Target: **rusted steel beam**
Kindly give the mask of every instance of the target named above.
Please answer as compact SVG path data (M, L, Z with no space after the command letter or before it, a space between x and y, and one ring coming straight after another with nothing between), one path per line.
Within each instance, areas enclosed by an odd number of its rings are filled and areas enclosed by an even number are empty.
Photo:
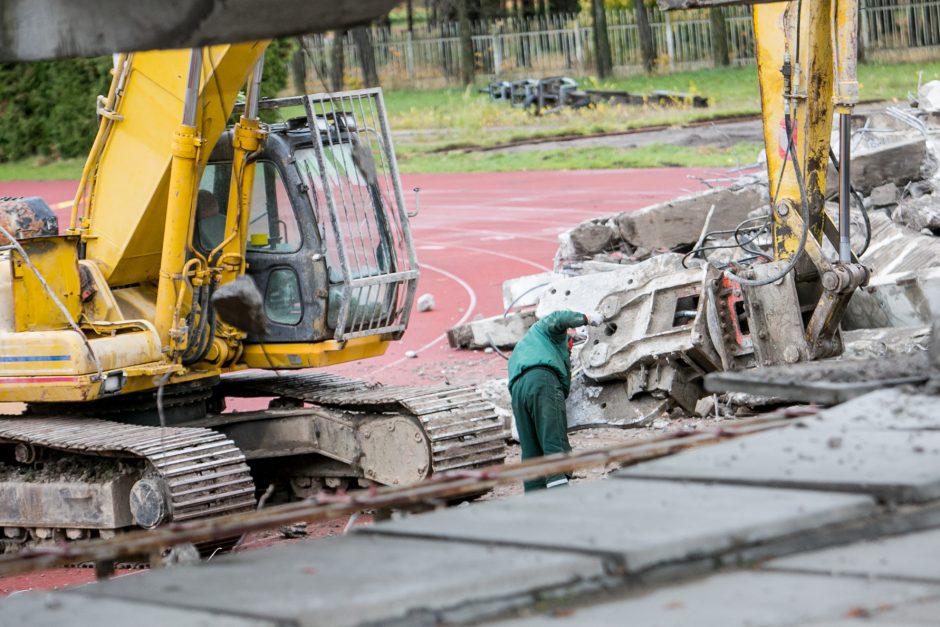
M447 472L411 486L374 488L353 493L321 494L315 498L256 511L228 515L182 523L172 523L150 531L134 531L106 540L84 541L31 549L10 555L0 556L0 575L9 575L89 562L100 563L146 558L178 544L207 542L275 528L303 521L311 523L334 519L371 509L406 509L479 493L499 485L599 466L626 466L674 454L683 450L714 444L734 438L781 427L793 419L815 414L816 407L799 407L780 411L730 427L703 431L686 431L661 437L650 441L538 458L520 464L496 466L480 470Z
M773 2L780 0L657 0L661 10L674 10L696 8L705 8L730 5L749 5Z

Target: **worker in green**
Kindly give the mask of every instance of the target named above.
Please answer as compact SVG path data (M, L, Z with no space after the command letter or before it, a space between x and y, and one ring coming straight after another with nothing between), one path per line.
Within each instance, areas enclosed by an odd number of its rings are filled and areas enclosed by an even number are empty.
M568 330L588 324L597 326L603 323L603 316L598 313L585 314L572 311L562 310L550 314L534 324L515 348L509 360L509 388L512 400L512 407L524 459L571 451L567 436L567 422L565 400L569 393L571 377L570 350ZM565 485L569 478L563 474L525 481L525 492Z

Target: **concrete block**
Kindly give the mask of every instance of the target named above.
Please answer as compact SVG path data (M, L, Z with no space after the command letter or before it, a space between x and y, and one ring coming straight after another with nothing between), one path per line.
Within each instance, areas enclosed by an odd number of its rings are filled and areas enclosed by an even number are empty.
M893 222L884 211L870 211L872 230L872 243L861 259L865 265L871 267L875 276L880 276L910 271L921 271L926 268L940 266L940 238L921 234Z
M604 577L602 562L596 557L504 547L444 543L385 537L355 535L280 546L218 558L209 563L153 571L143 576L124 577L83 587L72 594L97 602L113 600L137 604L139 613L155 609L191 608L195 612L222 616L257 617L256 624L345 626L367 623L384 624L411 616L433 617L436 612L481 603L491 609L503 600L547 590L560 590ZM73 614L73 625L81 614Z
M735 626L788 627L796 625L816 625L819 620L836 620L852 615L876 614L884 609L930 599L940 588L931 584L875 581L784 573L754 572L737 572L638 593L619 600L553 613L561 618L545 614L497 623L502 626L523 627L550 625L606 626L624 624L663 627L724 627ZM869 621L857 620L850 624L867 625Z
M872 190L869 198L871 205L876 208L880 208L897 205L900 198L900 193L898 187L892 181L883 185L876 187Z
M757 183L750 179L749 184L717 189L682 197L618 216L617 220L623 240L637 247L670 249L681 244L693 244L698 240L711 205L716 207L709 230L721 230L732 229L748 216L750 212L768 202L767 188L765 183Z
M856 190L865 195L870 194L875 187L879 187L889 182L901 188L909 182L929 178L932 173L924 170L929 166L926 142L922 137L907 139L875 148L870 150L853 152L851 163L851 181ZM826 189L838 189L838 174L830 163L827 175Z
M612 246L619 234L605 224L589 223L585 223L574 228L570 233L571 242L574 247L575 252L580 255L591 256L602 252Z
M464 510L445 510L361 529L364 534L390 536L410 536L483 543L497 542L523 547L606 554L621 561L627 573L639 573L662 564L676 564L722 554L736 554L756 544L771 545L776 538L867 515L876 509L871 498L852 495L659 481L603 480L561 489L548 490L518 498L483 503Z
M522 308L534 306L538 303L541 296L547 289L550 282L562 276L551 272L545 272L537 274L519 277L505 281L502 286L503 304L504 309L517 308Z
M869 494L892 503L918 503L940 498L940 431L911 431L854 428L844 419L831 419L834 414L825 411L819 417L800 421L801 427L787 427L641 464L617 472L617 477L717 482L731 484L823 490ZM882 410L871 405L872 412Z
M447 335L450 347L469 349L482 349L494 345L499 348L511 348L517 344L537 319L534 310L519 312L512 312L505 316L501 315L475 321L449 329Z
M940 584L940 562L937 558L940 553L940 529L889 537L774 559L763 564L762 569L774 571L797 571L832 576L861 577L867 579L878 579L915 580Z
M922 232L928 231L935 236L940 234L940 195L931 194L915 198L906 199L899 204L891 214L892 220L917 232Z
M635 282L646 281L649 277L672 273L682 270L681 262L682 255L667 253L658 255L637 264L613 266L606 271L572 277L556 277L543 293L535 313L540 318L558 310L571 309L578 311L596 311L602 301L609 293L622 290Z
M887 327L917 327L930 325L934 317L940 314L940 267L931 267L918 271L911 271L886 275L874 276L865 287L859 290L852 298L847 308L843 321L843 328L850 330L865 328L869 329Z
M45 592L23 593L0 600L0 624L12 626L47 627L98 627L104 625L131 625L135 627L257 627L277 627L284 624L275 619L269 619L253 613L239 616L233 613L190 607L181 607L168 604L151 605L133 600L108 598L84 594L85 587L67 591L51 593ZM142 574L133 577L146 579L150 574Z

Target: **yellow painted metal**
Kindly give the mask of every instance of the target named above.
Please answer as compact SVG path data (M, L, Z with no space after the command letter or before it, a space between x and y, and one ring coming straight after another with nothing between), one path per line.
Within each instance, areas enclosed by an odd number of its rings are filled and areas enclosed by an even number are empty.
M222 258L238 260L238 265L230 264L222 278L222 283L226 282L245 272L246 266L245 258L250 217L250 205L253 191L255 164L249 162L249 156L261 148L267 134L261 127L258 119L248 119L242 116L234 129L233 145L234 151L231 185L226 216L226 237L220 245ZM238 238L228 235L238 233Z
M377 336L360 337L341 342L332 340L311 344L296 343L284 344L249 345L245 347L244 353L240 361L245 365L252 368L273 369L290 369L320 367L379 356L384 354L390 342Z
M75 206L86 217L83 235L87 242L87 258L99 260L103 273L112 287L158 280L171 168L173 138L181 119L189 56L188 49L137 53L130 56L129 66L111 118L103 118L102 124L110 125L100 149L91 153L86 171L94 173L94 182ZM203 76L197 114L197 131L205 143L199 155L199 172L226 124L238 93L268 42L213 46L204 49Z
M70 236L23 239L21 244L34 268L43 276L48 285L64 306L74 324L81 311L77 247L78 238ZM70 324L28 264L18 251L13 250L11 259L15 328L16 332L53 330L70 328ZM69 331L70 335L77 336L73 331Z
M791 159L783 171L788 140L784 123L786 99L796 112L792 117L794 153L805 184L806 201L809 207L809 225L812 235L819 240L822 230L822 220L832 121L833 68L831 4L828 0L810 2L782 2L754 5L753 13L759 77L760 81L764 132L771 197L786 204L789 210L801 211L801 192ZM788 259L796 252L801 235L775 215L773 230L776 260ZM793 70L792 89L787 93L781 71L787 53L791 59Z
M839 113L851 113L852 108L858 103L859 91L857 76L858 27L859 23L859 5L858 0L831 0L833 6L832 11L834 23L834 30L833 34L835 70L834 103Z

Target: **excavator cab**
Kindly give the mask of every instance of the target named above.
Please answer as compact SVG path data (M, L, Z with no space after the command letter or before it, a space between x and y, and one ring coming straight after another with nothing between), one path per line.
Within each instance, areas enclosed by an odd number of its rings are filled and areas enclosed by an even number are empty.
M266 332L247 337L245 360L254 367L306 367L319 364L324 354L320 342L360 345L368 338L385 342L399 338L405 329L416 289L418 272L380 90L362 91L262 101L261 109L306 113L266 126L267 140L252 161L255 169L246 247L247 273L255 282L263 299ZM233 165L232 132L229 128L216 145L200 180L192 244L206 256L222 243L226 216L220 210L228 199Z

